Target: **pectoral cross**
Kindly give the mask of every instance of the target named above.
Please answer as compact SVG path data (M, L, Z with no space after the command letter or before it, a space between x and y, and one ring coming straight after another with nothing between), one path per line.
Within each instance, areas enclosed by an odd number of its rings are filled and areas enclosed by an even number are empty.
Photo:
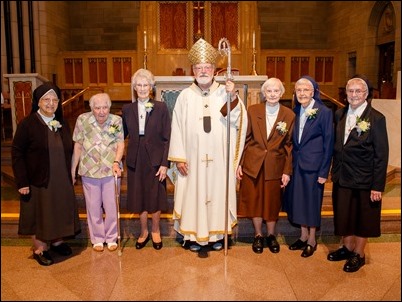
M208 167L208 163L211 161L212 163L213 159L209 159L208 154L206 154L206 159L204 159L206 160L202 159L202 162L206 162L206 167Z

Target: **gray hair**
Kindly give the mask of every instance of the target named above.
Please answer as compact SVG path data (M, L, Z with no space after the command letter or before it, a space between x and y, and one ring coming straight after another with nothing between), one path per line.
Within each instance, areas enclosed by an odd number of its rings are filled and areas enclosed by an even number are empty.
M154 75L149 71L149 70L141 68L142 69L138 69L133 75L131 79L131 86L132 102L134 102L136 100L135 89L134 89L139 78L143 78L147 80L147 81L151 86L153 90L155 83Z
M89 105L92 111L94 104L95 100L106 100L107 102L108 107L110 108L112 104L109 94L105 93L98 93L94 95L89 99Z
M285 92L285 88L281 80L277 78L273 77L268 79L267 79L263 84L261 88L261 92L264 97L265 95L265 91L266 87L272 85L279 84L279 86L281 93L281 97Z

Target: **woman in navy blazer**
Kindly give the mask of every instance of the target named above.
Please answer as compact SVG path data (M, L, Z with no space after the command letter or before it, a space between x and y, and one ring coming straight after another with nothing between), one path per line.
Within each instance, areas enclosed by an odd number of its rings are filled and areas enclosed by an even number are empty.
M153 74L145 69L140 69L133 75L131 83L133 102L123 106L122 111L123 125L125 137L129 136L126 158L127 171L127 209L132 212L140 214L141 233L136 243L136 249L142 249L150 239L148 228L148 213L152 214L152 223L151 236L154 248L158 250L162 248L162 242L160 232L160 217L161 211L167 211L166 175L169 164L168 159L168 153L171 129L171 121L166 103L148 98L155 82Z
M381 233L381 205L382 193L385 187L389 153L389 149L385 116L373 108L368 100L369 96L370 85L365 78L356 77L349 80L346 86L347 99L349 104L346 108L339 109L335 114L335 139L333 163L331 172L333 184L333 202L335 235L342 236L343 246L339 249L330 253L327 257L329 261L336 261L347 260L343 268L344 272L354 272L360 269L365 263L365 248L368 237L379 237Z
M301 257L308 257L312 256L317 247L316 236L316 229L320 227L321 223L321 212L324 188L329 173L331 162L333 146L333 112L321 101L318 84L309 76L304 76L295 83L296 103L294 110L296 117L295 125L292 138L293 146L292 154L293 158L293 173L289 184L285 191L284 202L284 208L287 213L290 222L301 226L301 234L299 239L288 247L291 250L303 250Z

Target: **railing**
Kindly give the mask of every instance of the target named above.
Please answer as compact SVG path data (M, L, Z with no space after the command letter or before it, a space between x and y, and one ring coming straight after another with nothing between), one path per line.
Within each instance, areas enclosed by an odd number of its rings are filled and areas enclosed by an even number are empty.
M88 87L84 89L83 89L69 98L62 102L64 117L71 122L71 126L75 123L75 119L77 118L79 114L83 113L85 110L84 98L84 94L90 91L97 91L104 92L104 90L100 87ZM75 93L73 92L77 90L71 89L66 89L62 90L63 97L64 97L70 93Z
M79 92L73 96L62 102L62 106L64 107L68 105L74 101L75 99L79 98L79 100L84 99L80 97L82 96L88 91L93 90L97 91L104 92L103 88L99 87L87 87Z
M338 108L342 108L345 107L345 104L342 103L330 96L322 91L320 91L320 94L327 98L330 101L335 104Z

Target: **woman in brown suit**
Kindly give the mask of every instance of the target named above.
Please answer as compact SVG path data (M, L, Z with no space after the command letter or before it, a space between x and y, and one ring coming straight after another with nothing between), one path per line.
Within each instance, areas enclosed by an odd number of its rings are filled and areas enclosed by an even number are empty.
M295 116L292 110L280 104L279 101L285 91L282 82L276 78L269 78L262 86L261 91L267 102L253 105L248 108L248 124L245 147L236 175L240 181L239 214L252 219L255 232L255 236L252 248L255 253L263 253L264 239L261 225L266 221L267 231L267 245L272 253L279 253L280 247L275 236L275 227L281 207L282 193L283 189L289 182L292 169L292 142L291 137Z

